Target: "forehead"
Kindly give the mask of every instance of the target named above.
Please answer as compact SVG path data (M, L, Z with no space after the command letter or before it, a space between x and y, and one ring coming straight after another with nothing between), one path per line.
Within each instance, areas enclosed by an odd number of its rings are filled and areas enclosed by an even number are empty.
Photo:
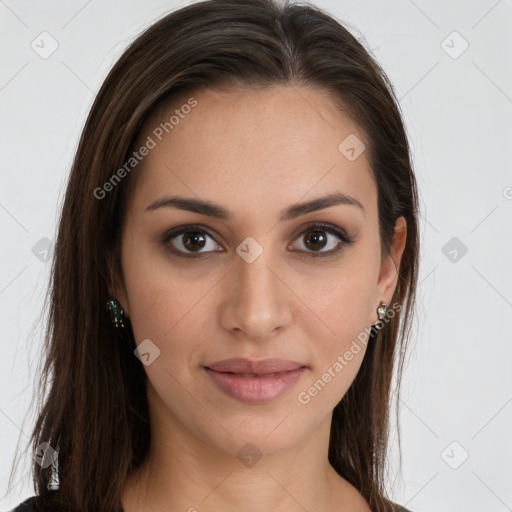
M328 92L298 85L279 85L266 90L251 90L232 87L225 89L204 89L175 98L171 106L159 109L145 124L139 141L141 145L150 137L155 144L136 171L140 174L132 203L137 211L142 212L148 204L163 195L184 195L224 203L230 210L247 212L253 206L256 213L261 212L261 205L266 205L266 211L277 210L296 202L338 191L357 197L370 215L376 206L376 188L365 150L355 160L347 158L345 140L366 141L366 136L360 127L339 109Z

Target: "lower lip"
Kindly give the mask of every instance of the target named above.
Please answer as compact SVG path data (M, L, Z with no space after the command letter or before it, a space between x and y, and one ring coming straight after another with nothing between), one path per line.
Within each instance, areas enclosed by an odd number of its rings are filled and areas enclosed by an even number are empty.
M231 397L243 402L252 403L259 403L268 402L277 398L294 386L306 368L304 367L294 370L276 373L271 377L264 376L256 377L249 377L231 373L218 372L206 367L206 371L215 382L221 390Z

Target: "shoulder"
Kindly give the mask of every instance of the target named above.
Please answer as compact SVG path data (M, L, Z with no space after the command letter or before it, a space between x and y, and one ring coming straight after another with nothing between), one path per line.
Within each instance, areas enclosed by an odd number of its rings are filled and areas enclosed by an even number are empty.
M16 507L9 512L49 512L49 509L44 507L42 503L42 500L40 496L32 496L24 501Z

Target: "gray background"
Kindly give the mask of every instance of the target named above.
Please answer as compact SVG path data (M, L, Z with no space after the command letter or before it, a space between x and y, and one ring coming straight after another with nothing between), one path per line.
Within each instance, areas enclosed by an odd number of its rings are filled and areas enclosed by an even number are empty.
M512 68L512 1L431 1L421 0L367 1L319 0L314 4L324 8L344 22L381 63L395 86L408 128L421 197L421 260L417 318L412 351L404 376L400 421L402 437L402 475L398 474L396 434L392 436L390 485L392 498L416 512L497 512L512 510L512 381L511 362L512 278L510 273L512 220ZM58 213L72 159L88 109L108 70L133 38L152 22L184 2L98 0L59 2L8 1L0 1L0 89L1 169L0 210L2 263L0 267L1 339L3 356L0 360L0 510L7 510L32 494L28 455L21 465L12 492L7 494L7 481L19 436L23 447L34 421L31 404L44 324L33 324L41 312ZM53 43L58 48L45 58Z

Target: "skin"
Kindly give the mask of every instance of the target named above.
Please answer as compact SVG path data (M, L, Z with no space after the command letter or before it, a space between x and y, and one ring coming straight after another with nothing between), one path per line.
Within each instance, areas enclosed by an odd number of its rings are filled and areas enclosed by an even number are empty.
M159 357L146 367L152 443L146 466L128 479L121 500L125 512L173 510L275 512L326 510L370 511L367 503L357 490L334 471L327 458L332 410L346 392L360 368L366 346L305 406L296 397L319 379L362 331L378 321L376 309L382 299L390 306L398 277L397 270L405 243L406 227L404 218L397 219L392 254L382 259L378 227L377 190L365 152L351 162L337 148L350 133L365 141L361 128L337 110L327 92L296 85L257 91L232 88L221 90L204 89L193 95L199 104L143 159L136 188L130 202L123 231L121 259L125 288L117 278L115 294L131 321L137 345L149 338L160 350ZM260 404L247 404L229 397L217 388L202 366L229 357L292 359L309 366L296 385L276 400ZM188 259L172 254L160 240L170 228L196 223L210 229L215 238L207 236L202 258ZM315 249L308 248L311 222L330 222L356 239L332 257L311 257ZM232 211L234 219L228 221L168 207L144 211L156 199L174 195L211 200ZM339 191L358 199L365 209L339 204L280 223L278 214L286 207ZM264 250L251 264L238 255L236 247L250 235ZM248 441L257 447L263 457L249 468L236 454ZM147 122L140 140L144 141L158 123L170 115ZM324 231L327 242L324 252L336 246L340 239ZM172 239L175 247L186 252L181 234Z

